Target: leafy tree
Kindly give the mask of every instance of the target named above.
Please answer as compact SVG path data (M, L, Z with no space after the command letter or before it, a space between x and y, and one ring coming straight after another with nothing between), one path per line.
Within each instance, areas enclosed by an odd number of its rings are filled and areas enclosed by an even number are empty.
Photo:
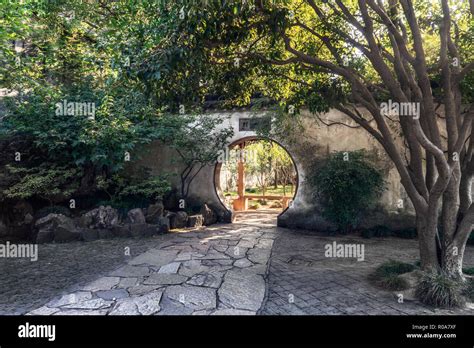
M277 144L272 143L271 154L272 152L272 158L274 162L275 180L275 186L281 183L283 186L283 195L286 196L286 187L289 183L291 186L291 193L293 193L296 178L295 167L293 161L285 149Z
M180 173L180 194L183 199L188 198L190 187L194 179L205 166L215 164L219 156L226 147L229 139L233 135L233 130L230 126L219 128L223 121L218 117L210 115L181 115L179 121L180 126L175 128L168 135L167 144L179 154L180 160L183 167Z
M97 179L104 177L107 181L123 169L129 156L138 156L137 148L154 140L160 140L178 150L186 167L182 177L185 183L182 194L187 194L188 187L195 175L193 171L197 164L207 163L216 155L214 146L224 142L229 130L221 134L213 129L220 121L190 116L170 116L169 112L177 112L186 102L184 94L177 99L180 77L170 74L175 71L179 48L172 40L164 46L170 50L153 56L160 61L161 67L151 72L141 66L144 59L149 63L150 55L169 30L173 16L163 15L160 20L145 21L147 14L158 9L158 4L121 2L120 8L114 4L57 1L51 2L24 1L24 4L2 3L0 8L5 15L1 20L5 27L0 33L0 43L4 51L0 73L2 86L21 92L8 101L8 111L4 119L2 132L10 136L19 134L33 137L37 151L46 154L50 167L65 166L82 173L78 193L89 194L97 187ZM56 104L61 102L92 103L95 108L94 117L58 114ZM143 18L147 25L137 25L137 18ZM165 81L177 81L173 85Z

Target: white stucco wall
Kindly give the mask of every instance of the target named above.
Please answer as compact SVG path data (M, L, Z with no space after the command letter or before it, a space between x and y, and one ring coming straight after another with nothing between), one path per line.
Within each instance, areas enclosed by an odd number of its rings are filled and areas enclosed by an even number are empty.
M365 149L375 154L378 166L383 170L387 184L387 189L379 201L384 210L397 220L411 224L413 221L406 221L406 216L412 216L412 207L401 185L397 171L380 146L365 130L358 128L349 128L343 125L327 126L317 121L315 117L308 112L302 112L304 128L299 134L294 135L293 141L276 137L270 138L283 146L289 153L295 162L298 175L298 189L292 205L281 216L282 225L285 225L285 220L306 220L302 225L312 229L314 225L323 225L317 211L317 203L309 196L305 181L305 171L312 161L322 158L335 151L351 151L361 149ZM219 209L225 209L215 189L215 177L216 165L206 167L197 175L190 188L189 197ZM175 173L179 173L178 158L171 150L165 149L159 144L154 144L148 148L148 153L143 156L142 163L150 167L156 174L174 168ZM239 131L239 119L246 118L259 117L258 113L247 111L239 111L237 112L216 112L211 115L222 119L221 127L231 126L234 130L234 134L227 143L231 144L248 137L258 136L254 131ZM326 124L336 121L354 125L345 115L336 110L332 110L327 113L319 116ZM380 215L373 224L384 223L385 215ZM400 208L400 199L403 203L403 208Z

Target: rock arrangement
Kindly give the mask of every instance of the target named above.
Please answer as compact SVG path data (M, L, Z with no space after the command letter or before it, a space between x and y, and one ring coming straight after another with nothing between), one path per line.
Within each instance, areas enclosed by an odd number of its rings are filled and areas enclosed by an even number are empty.
M87 212L76 218L69 217L59 213L51 213L37 220L34 224L34 230L37 231L36 238L37 244L54 242L89 241L119 237L149 237L154 235L167 233L171 229L188 228L197 228L205 225L209 225L217 222L217 216L214 211L205 204L202 208L200 214L188 215L185 211L171 212L165 210L162 202L158 202L145 209L138 208L130 209L125 218L121 218L117 210L109 206L101 206Z

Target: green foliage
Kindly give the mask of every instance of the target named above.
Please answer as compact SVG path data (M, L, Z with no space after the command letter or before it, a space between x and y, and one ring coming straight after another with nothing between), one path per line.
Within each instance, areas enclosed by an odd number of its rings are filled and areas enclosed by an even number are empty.
M382 173L369 162L367 154L363 151L355 151L353 152L338 152L330 155L328 159L321 164L316 162L310 169L307 174L307 179L313 191L313 195L315 199L320 199L323 205L323 215L329 220L335 223L345 232L349 231L357 225L361 216L369 208L373 206L384 188L384 182Z
M119 172L109 178L99 177L97 181L97 188L107 194L110 199L97 202L93 205L109 205L118 210L119 214L124 218L128 211L133 208L146 208L150 204L162 199L165 194L170 192L171 188L170 184L166 176L152 176L146 169L141 169L134 173Z
M78 180L81 175L81 169L63 166L63 167L56 166L50 167L45 165L41 165L37 167L29 168L19 167L8 165L7 167L11 174L17 181L3 192L6 198L13 199L26 199L34 197L45 199L51 202L55 200L60 201L69 196L77 190L78 186Z
M167 133L163 140L167 145L176 150L179 156L179 161L183 168L180 174L181 188L180 193L182 198L186 198L189 193L190 187L194 179L197 175L205 166L215 164L227 146L229 138L233 135L233 129L230 125L226 127L222 126L224 121L219 117L207 114L203 115L190 114L188 115L170 115L163 118L164 123L173 126L166 127Z
M277 145L270 141L262 140L258 141L246 146L245 151L251 154L250 159L246 161L245 166L247 173L257 179L258 188L265 194L266 189L269 184L272 175L274 160L278 158L279 153L277 149Z
M286 195L288 182L292 184L295 180L296 176L294 164L291 158L285 149L278 144L272 141L263 139L257 141L251 142L245 146L245 166L247 175L253 177L256 181L257 189L251 188L246 192L262 194ZM236 165L230 169L234 169L235 177ZM273 182L273 187L268 186ZM236 162L239 156L235 156ZM281 188L277 185L281 183Z
M78 166L89 165L99 168L105 166L112 172L123 169L125 152L130 152L139 144L146 144L160 136L160 130L157 126L157 115L149 109L143 95L129 91L125 95L125 90L120 88L110 92L92 90L87 86L77 86L72 90L63 90L40 88L31 91L21 99L14 99L8 104L9 110L4 122L5 130L11 134L20 134L33 137L37 150L47 153L49 161L56 163L73 163ZM71 102L91 103L96 106L95 119L91 119L84 115L62 115L56 113L56 104L64 101Z
M390 260L377 267L375 271L371 275L370 273L369 279L376 285L384 289L392 291L400 290L404 290L408 288L409 284L407 280L398 276L401 274L407 273L412 271L416 268L413 265L393 260Z
M376 282L377 285L382 288L391 291L398 291L405 290L409 288L409 284L407 280L396 275L392 274L384 277L380 279L380 280Z
M162 197L172 189L166 177L150 175L149 171L144 168L134 173L130 174L121 172L113 175L109 178L100 177L97 181L97 188L108 194L110 204L115 207L144 207L151 203L162 199Z
M142 196L148 199L155 201L161 199L163 195L171 189L169 184L166 180L159 176L155 176L149 178L142 181L133 181L121 190L120 197L125 197Z
M430 272L432 273L424 273L416 289L415 294L423 303L437 307L450 308L461 307L465 304L465 300L462 295L463 289L463 284L458 280L453 279L441 273Z
M399 275L405 273L412 272L415 268L415 266L411 264L393 260L388 260L390 261L385 262L376 269L375 273L378 275L382 277L388 275Z

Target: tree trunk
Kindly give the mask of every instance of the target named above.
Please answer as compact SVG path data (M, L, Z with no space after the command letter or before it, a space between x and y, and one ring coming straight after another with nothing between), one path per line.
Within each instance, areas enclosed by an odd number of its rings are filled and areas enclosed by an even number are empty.
M460 246L455 241L443 245L442 254L442 269L445 274L452 278L459 279L464 279L462 272L462 266L464 250L464 246Z
M279 170L275 169L274 182L274 189L276 190L278 187L278 171Z
M426 271L437 271L439 268L436 243L436 229L432 226L436 226L426 214L421 214L417 212L416 223L417 227L418 237L420 252L421 268Z
M449 276L453 278L462 278L462 258L461 249L454 239L458 229L458 217L460 206L460 171L458 167L454 174L451 178L447 188L443 195L443 202L441 220L443 232L441 235L441 266L443 271Z
M460 191L460 210L461 214L464 214L472 204L472 176L468 175L463 175L461 179L459 193Z
M454 235L453 241L448 247L443 259L443 269L451 275L456 278L464 279L462 271L463 258L467 241L472 231L474 224L474 205L471 205L462 218L459 223Z

